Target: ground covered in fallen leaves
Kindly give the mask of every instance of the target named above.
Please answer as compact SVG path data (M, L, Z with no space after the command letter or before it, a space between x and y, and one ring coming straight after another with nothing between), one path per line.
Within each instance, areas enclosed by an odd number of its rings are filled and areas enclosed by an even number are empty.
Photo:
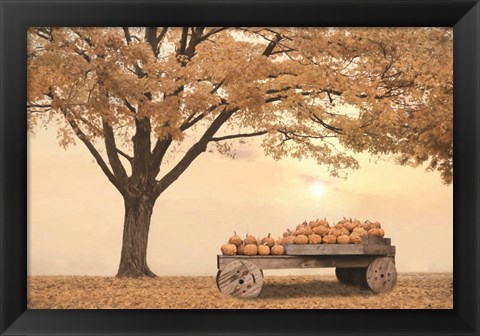
M308 276L265 276L263 290L256 299L240 299L224 297L218 290L213 276L161 276L154 278L130 279L119 279L112 277L88 276L28 276L28 309L145 309L194 308L198 309L211 308L236 309L240 308L253 309L308 309L356 309L375 308L398 309L453 309L453 277L451 273L403 273L398 275L397 285L390 293L375 294L369 290L342 284L337 281L334 275Z

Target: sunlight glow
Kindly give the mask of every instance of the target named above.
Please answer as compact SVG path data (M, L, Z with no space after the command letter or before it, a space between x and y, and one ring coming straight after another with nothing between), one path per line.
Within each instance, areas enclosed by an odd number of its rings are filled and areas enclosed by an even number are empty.
M321 195L325 192L325 188L323 184L319 183L316 183L311 185L311 192L317 197Z

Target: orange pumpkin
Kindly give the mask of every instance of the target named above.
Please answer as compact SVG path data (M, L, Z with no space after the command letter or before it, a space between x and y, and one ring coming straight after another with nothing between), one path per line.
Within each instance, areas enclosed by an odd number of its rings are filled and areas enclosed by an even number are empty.
M245 239L244 240L244 244L246 245L251 244L255 244L253 245L257 244L257 239L252 235L247 234Z
M259 245L258 248L258 254L261 255L269 255L270 253L270 247L267 245Z
M350 243L350 240L349 235L341 235L337 237L337 243L340 244L346 244Z
M284 237L283 241L283 245L290 244L294 244L295 242L295 238L297 237L293 236L286 236L288 237Z
M308 240L309 244L320 244L322 241L322 237L320 235L314 234L312 234L308 236Z
M221 247L221 251L223 255L229 255L227 256L235 255L236 251L236 246L232 244L223 244Z
M284 253L284 247L281 245L274 245L276 246L272 247L271 252L272 255L283 255Z
M270 248L274 246L275 245L275 241L274 239L270 237L270 232L267 237L264 237L261 241L261 245L266 245Z
M234 230L234 235L230 237L228 241L230 245L231 244L232 244L238 247L239 246L243 243L243 241L241 237L237 235L235 231Z
M323 243L328 244L335 244L337 239L337 236L329 234L329 235L324 236L322 239Z
M368 232L371 228L372 230L372 226L370 221L368 220L366 220L361 226L364 230Z
M307 236L305 235L299 235L295 237L294 242L296 244L308 244L308 240L309 241Z
M319 226L313 229L313 230L315 234L319 235L324 236L328 234L330 230L328 227L323 226Z
M245 245L242 243L241 245L237 247L237 254L240 255L244 255L244 249Z
M258 245L252 244L246 244L244 248L244 255L251 256L256 255L258 251L257 246Z
M361 236L356 233L352 233L348 236L350 237L350 242L354 244L358 244L361 243L362 239Z
M324 219L322 219L318 220L319 227L320 226L321 226L329 228L329 224L327 220L326 219L325 217Z

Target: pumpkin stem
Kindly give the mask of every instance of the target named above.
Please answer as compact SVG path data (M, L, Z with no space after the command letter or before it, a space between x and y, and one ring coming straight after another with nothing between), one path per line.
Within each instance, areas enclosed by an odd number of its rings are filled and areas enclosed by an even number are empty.
M271 235L269 232L267 237L270 238L270 234Z

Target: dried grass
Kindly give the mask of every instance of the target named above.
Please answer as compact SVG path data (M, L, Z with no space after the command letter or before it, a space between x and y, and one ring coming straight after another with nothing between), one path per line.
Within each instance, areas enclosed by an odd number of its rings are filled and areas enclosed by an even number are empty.
M224 297L217 289L214 276L161 276L154 278L128 279L119 279L112 277L88 276L29 276L28 281L28 309L35 309L169 309L173 308L206 309L212 308L235 309L241 308L256 309L270 308L275 309L351 309L381 308L388 309L453 309L453 300L452 273L399 273L397 285L391 293L375 294L368 290L349 286L339 283L333 275L313 276L266 276L262 292L258 298L249 300Z

